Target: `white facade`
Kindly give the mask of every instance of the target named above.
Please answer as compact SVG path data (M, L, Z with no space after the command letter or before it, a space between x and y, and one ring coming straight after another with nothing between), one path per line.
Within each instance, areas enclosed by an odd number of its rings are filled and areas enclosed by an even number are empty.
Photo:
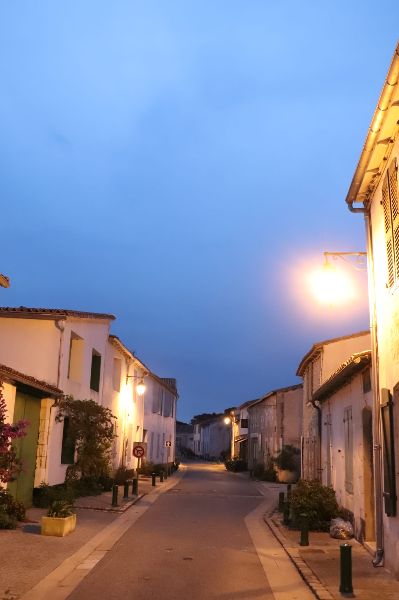
M372 454L373 450L372 421L372 397L370 371L370 352L362 352L354 355L339 368L318 390L313 398L320 408L321 420L321 480L324 485L330 485L334 488L339 505L350 511L353 515L355 535L359 541L371 541L375 540L374 516Z
M399 412L398 408L399 370L399 221L398 198L399 129L399 44L393 58L346 200L350 210L364 214L367 234L367 243L370 311L372 330L373 387L374 459L376 542L377 549L376 562L383 561L399 578L399 521L397 505L397 495L399 488Z
M175 461L176 435L176 404L178 396L176 389L174 380L158 378L151 373L146 379L146 389L144 397L144 430L145 434L144 441L147 442L147 452L146 461L156 464L166 464Z
M370 334L368 330L350 335L325 341L314 344L302 360L297 371L297 375L303 378L302 436L301 451L301 477L308 479L321 479L320 450L320 436L321 420L319 412L312 402L313 395L328 378L347 360L354 354L370 349Z

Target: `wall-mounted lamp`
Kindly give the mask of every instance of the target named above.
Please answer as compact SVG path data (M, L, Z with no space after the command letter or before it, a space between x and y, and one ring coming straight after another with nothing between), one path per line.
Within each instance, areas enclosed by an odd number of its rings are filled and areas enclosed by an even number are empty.
M0 274L0 285L1 287L8 288L10 285L10 281L8 277L2 274Z
M141 396L145 393L146 387L145 383L144 382L144 376L131 375L127 375L126 378L126 384L130 378L139 380L136 386L136 391L139 396Z

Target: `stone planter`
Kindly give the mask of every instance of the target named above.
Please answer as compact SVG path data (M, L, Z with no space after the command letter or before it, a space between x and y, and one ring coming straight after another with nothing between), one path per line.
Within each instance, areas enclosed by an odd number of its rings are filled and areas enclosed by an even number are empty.
M67 517L53 517L43 516L41 519L41 535L63 537L70 533L74 531L76 526L76 514L73 514Z
M298 477L296 472L294 471L287 470L276 468L277 474L277 478L280 483L294 483L297 481Z

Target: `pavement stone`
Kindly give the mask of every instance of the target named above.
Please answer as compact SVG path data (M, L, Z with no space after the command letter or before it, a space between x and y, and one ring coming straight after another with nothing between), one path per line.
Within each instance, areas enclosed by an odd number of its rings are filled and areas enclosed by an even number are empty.
M281 514L275 512L273 516L265 516L265 521L284 548L308 585L319 600L342 600L342 596L339 590L339 573L340 545L343 541L331 538L328 533L320 532L309 532L309 539L310 545L302 548L299 544L299 531L289 529L283 525ZM399 600L399 582L383 567L374 568L372 564L372 557L362 544L353 539L349 541L352 547L352 564L354 596L360 600Z

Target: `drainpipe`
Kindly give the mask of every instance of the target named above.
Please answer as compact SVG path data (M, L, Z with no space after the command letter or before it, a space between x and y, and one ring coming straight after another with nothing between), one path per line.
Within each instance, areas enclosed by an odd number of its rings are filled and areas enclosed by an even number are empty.
M319 467L318 469L320 481L322 481L322 470L321 451L322 429L322 416L321 407L318 401L316 401L312 399L311 402L312 406L317 410L318 434L319 445L318 452L318 459Z
M54 322L55 326L60 332L59 348L58 357L58 361L57 382L57 386L59 389L60 385L61 364L62 348L63 336L65 325L65 319L63 318L61 319L55 319Z

